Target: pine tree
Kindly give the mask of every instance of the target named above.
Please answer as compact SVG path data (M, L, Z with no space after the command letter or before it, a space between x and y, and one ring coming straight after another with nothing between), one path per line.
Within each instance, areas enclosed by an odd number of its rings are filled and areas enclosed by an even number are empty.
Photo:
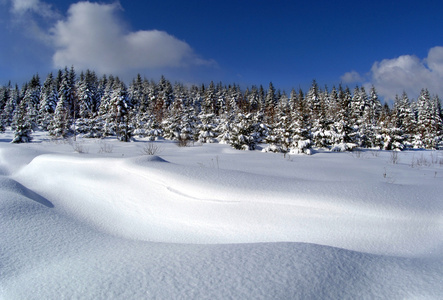
M218 135L216 130L217 126L214 120L216 115L212 114L207 114L201 113L198 117L200 121L200 123L198 126L198 136L197 140L202 143L214 143L217 141L216 138Z
M352 97L349 104L349 108L348 121L350 125L354 128L353 141L355 143L360 147L367 147L369 138L368 134L371 126L367 123L364 117L366 107L368 106L368 98L364 87L361 88L357 85L354 89Z
M31 79L31 81L23 88L23 98L27 105L27 114L33 130L37 129L38 125L38 111L39 107L41 90L40 81L38 74Z
M217 85L216 90L216 110L215 112L216 116L219 116L226 113L227 92L227 88L221 85L223 84L221 82Z
M192 111L192 109L188 108L184 108L183 112L180 119L180 130L179 141L182 145L186 146L192 141L194 141L194 138L198 136L197 132L197 121Z
M0 132L4 132L6 128L6 123L4 111L7 103L9 99L10 85L9 83L8 87L3 86L1 87L0 88Z
M85 75L81 74L78 82L77 93L79 116L80 118L87 119L94 117L96 112L97 104L97 88L98 84L97 82L97 78L95 74L89 70L87 70Z
M269 84L268 90L266 94L264 107L265 123L270 124L274 122L276 103L277 105L276 91L271 81Z
M13 130L14 128L15 130L15 126L13 123L14 115L14 111L18 108L18 104L20 101L20 93L17 85L16 84L14 89L9 84L10 90L9 88L8 98L2 113L2 117L1 117L4 123L4 126L11 126Z
M312 125L311 131L312 141L316 147L327 147L329 143L328 140L328 123L326 119L325 105L328 96L327 91L323 92L320 90L315 80L314 80L310 89L306 97L306 101L308 105L310 122Z
M368 129L367 133L368 147L377 147L381 148L383 146L379 138L381 129L379 125L381 115L382 111L382 106L377 94L376 90L374 86L372 86L370 91L370 95L368 101L368 103L365 107L364 116L363 114L364 121Z
M51 122L49 126L49 134L54 137L59 138L66 138L69 132L70 114L69 103L66 98L66 94L62 93L58 102L55 110L54 117Z
M285 153L289 151L292 141L293 134L292 125L292 121L290 115L290 108L288 99L285 93L283 94L278 102L276 118L274 123L266 128L265 142L270 145L263 150L266 152L281 152ZM265 124L261 124L258 126L266 126Z
M432 149L436 149L439 142L441 123L441 119L440 115L438 101L439 103L438 97L431 99L428 89L423 89L417 101L417 121L415 147L421 148Z
M41 93L41 98L39 108L39 125L43 130L47 130L53 117L56 107L58 99L58 93L56 85L52 73L49 73L43 85Z
M135 114L138 112L143 102L144 107L145 105L145 96L144 92L143 81L140 74L137 74L137 77L132 82L129 86L128 90L129 96L131 100L131 106L133 109Z
M69 134L70 128L70 124L73 123L74 125L74 133L75 131L75 124L76 114L75 110L77 109L76 104L75 74L73 67L72 66L71 70L65 69L62 75L60 84L59 89L59 100L54 114L54 118L51 122L49 132L51 136L65 138Z
M32 139L31 135L32 131L32 125L27 112L27 108L31 104L23 99L20 103L18 108L14 114L14 118L16 121L14 136L12 143L29 143ZM28 100L29 102L29 97Z
M414 134L414 129L416 125L416 121L415 114L410 101L405 91L401 97L396 96L393 109L392 116L393 120L392 121L393 125L400 130L404 138L405 147L412 147L413 138Z
M156 118L150 115L146 120L145 127L145 134L148 139L148 140L152 141L157 140L163 138L164 135L162 129L160 125L157 121Z
M239 87L235 85L233 85L229 87L228 88L227 105L228 103L229 107L228 111L235 117L240 111L239 103L241 98L242 98L241 92Z
M108 112L107 119L107 123L112 129L115 133L117 137L120 141L127 142L131 140L132 136L132 127L130 110L131 108L130 104L131 102L125 84L117 78L116 78L114 82L113 93L112 91L110 102L110 108Z
M246 114L239 113L236 117L234 124L232 124L231 130L229 135L229 139L228 143L234 148L240 150L253 150L256 148L257 142L256 124L254 123L252 114Z
M156 99L156 104L153 112L156 116L158 121L162 121L164 116L165 116L169 107L173 102L173 91L171 83L163 76L161 76L161 78L158 84L158 95Z
M357 144L352 143L352 139L353 129L350 125L349 121L351 112L350 105L352 97L350 91L348 87L344 90L340 84L337 95L338 99L337 108L337 116L333 125L333 129L331 135L331 142L332 146L331 151L347 151L352 150L357 147Z
M217 102L215 86L213 82L214 81L211 81L207 89L205 89L205 94L202 105L202 112L205 114L216 114L217 109L216 108Z
M305 153L306 154L312 154L311 149L312 143L310 137L309 112L309 108L304 98L302 90L300 88L299 92L297 105L296 110L292 112L293 128L293 132L292 143L290 147L290 153L293 154Z
M179 141L178 140L180 139L181 127L181 119L180 115L176 114L173 114L165 118L161 124L162 132L163 130L163 135L166 139Z

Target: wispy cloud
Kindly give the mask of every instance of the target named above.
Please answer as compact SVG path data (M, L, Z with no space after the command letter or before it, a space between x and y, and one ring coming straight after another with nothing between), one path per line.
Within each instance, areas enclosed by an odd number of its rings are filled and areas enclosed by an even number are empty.
M10 13L11 14L10 21L14 28L18 28L25 36L49 45L51 44L51 38L47 30L53 25L55 21L61 18L61 14L53 8L51 4L38 0L1 0L0 4L7 6Z
M414 55L403 55L396 58L382 60L374 63L370 71L366 84L372 84L376 87L379 94L386 99L394 99L396 94L400 94L404 91L411 97L417 97L422 88L427 88L431 93L443 96L443 47L437 46L430 49L426 58L421 59ZM359 73L349 72L342 76L342 80L349 79L348 83L353 82L361 82L363 78Z
M11 0L11 12L17 15L22 15L30 12L35 13L43 17L48 18L56 18L60 17L57 11L53 9L51 5L45 2L38 0Z
M347 72L343 75L341 77L341 81L346 84L348 83L352 83L364 81L363 80L362 76L356 71L354 69L353 71Z

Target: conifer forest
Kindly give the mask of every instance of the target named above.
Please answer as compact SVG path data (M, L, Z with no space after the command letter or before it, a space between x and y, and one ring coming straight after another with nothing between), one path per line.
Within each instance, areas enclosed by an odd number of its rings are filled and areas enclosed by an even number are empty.
M86 138L103 138L111 135L126 143L139 136L150 140L165 139L174 140L181 145L192 143L226 143L236 149L253 150L261 143L264 151L290 153L311 153L312 149L328 149L334 151L348 151L358 148L371 148L387 150L426 149L443 149L443 121L441 102L437 95L431 95L427 89L422 89L417 99L409 99L406 93L396 96L393 105L382 104L374 86L368 91L361 85L352 89L340 85L331 89L320 87L314 79L308 91L293 90L288 94L275 88L271 82L268 87L254 86L242 89L237 84L227 85L212 82L208 85L189 86L179 83L172 83L162 76L158 82L138 76L128 85L113 75L97 76L94 71L88 70L79 74L72 67L59 70L56 75L51 73L42 81L37 74L20 88L11 84L0 86L0 132L9 128L15 132L13 142L19 143L32 141L32 132L37 130L46 131L55 139L79 136Z

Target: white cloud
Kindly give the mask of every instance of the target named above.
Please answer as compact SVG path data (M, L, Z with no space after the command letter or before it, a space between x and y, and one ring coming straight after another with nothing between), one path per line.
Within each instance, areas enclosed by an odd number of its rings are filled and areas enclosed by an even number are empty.
M353 70L354 71L348 72L347 72L343 75L340 78L342 82L346 84L348 83L352 83L359 82L363 81L363 79L361 75L357 72Z
M46 18L56 18L60 15L54 10L50 4L43 2L39 0L11 0L12 5L11 10L15 15L23 15L29 12L32 12Z
M396 94L400 94L404 91L412 98L417 97L422 89L427 88L433 94L437 94L443 97L443 47L438 46L430 49L426 58L421 59L414 55L404 55L391 59L385 59L379 62L374 63L370 71L370 81L366 85L372 84L376 87L378 94L388 100L393 100ZM347 73L341 77L351 78L352 76ZM352 74L357 78L356 74Z
M69 7L67 19L58 22L51 30L56 52L53 57L53 62L56 67L61 67L73 65L78 69L90 68L103 73L119 73L134 69L142 69L186 66L190 65L213 64L213 62L199 58L188 44L162 31L154 30L148 30L129 32L116 15L117 10L121 9L119 4L102 4L87 2L79 2Z
M12 0L12 11L16 13L21 13L25 11L32 10L37 10L39 5L40 0Z
M430 69L435 72L438 73L439 76L443 77L443 47L433 47L435 48L431 48L428 54L426 61Z
M51 43L51 39L48 33L48 28L54 24L54 21L61 17L59 13L53 8L51 4L38 0L1 0L0 4L9 6L9 11L11 15L10 21L14 28L19 29L26 37L31 38L40 42L43 42L48 45Z

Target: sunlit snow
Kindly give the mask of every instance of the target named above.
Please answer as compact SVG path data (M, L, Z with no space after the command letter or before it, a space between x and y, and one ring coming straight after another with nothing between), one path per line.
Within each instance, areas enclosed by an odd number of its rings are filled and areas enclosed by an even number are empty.
M147 140L141 139L125 144L112 138L100 140L54 141L42 133L34 134L34 142L26 144L10 144L13 133L0 133L0 299L308 299L378 298L387 299L442 299L443 292L443 151L410 151L396 153L370 150L342 153L319 151L310 156L267 153L259 151L239 151L222 144L195 144L188 147L179 147L171 141L156 141L156 155L146 155Z

